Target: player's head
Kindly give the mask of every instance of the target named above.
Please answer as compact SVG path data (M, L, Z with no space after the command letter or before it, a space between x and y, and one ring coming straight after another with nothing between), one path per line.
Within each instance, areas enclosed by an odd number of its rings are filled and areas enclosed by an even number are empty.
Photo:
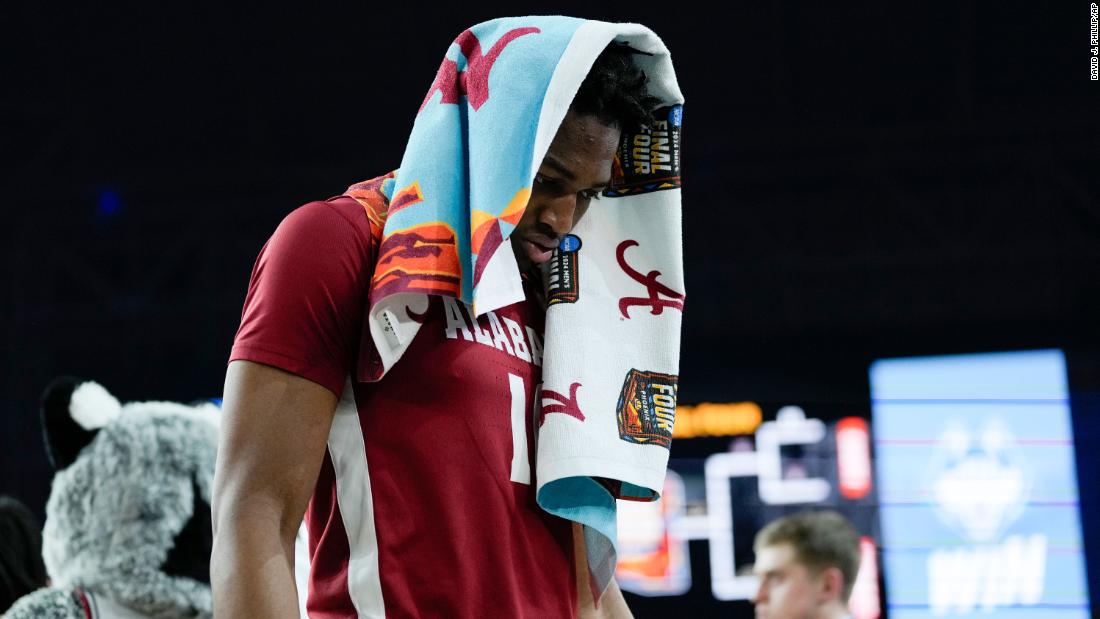
M531 195L522 218L510 237L521 269L546 261L562 236L570 231L588 209L590 203L610 181L613 160L623 127L630 129L652 122L652 111L659 101L647 93L647 77L631 60L634 51L620 44L612 43L597 58L581 86L561 124L535 177Z
M853 526L839 513L828 511L801 513L779 519L769 524L757 534L754 545L756 559L754 571L761 580L754 601L758 619L810 619L840 617L846 615L848 602L859 564L859 536Z

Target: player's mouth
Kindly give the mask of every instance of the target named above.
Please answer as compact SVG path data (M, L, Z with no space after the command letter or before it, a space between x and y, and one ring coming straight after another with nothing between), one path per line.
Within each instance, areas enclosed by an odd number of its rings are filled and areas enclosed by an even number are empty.
M552 239L538 235L532 235L523 239L522 245L531 261L536 264L540 264L548 261L557 245Z

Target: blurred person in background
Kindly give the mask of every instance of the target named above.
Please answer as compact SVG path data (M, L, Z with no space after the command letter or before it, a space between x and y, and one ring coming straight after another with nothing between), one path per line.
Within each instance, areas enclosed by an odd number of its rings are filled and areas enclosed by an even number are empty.
M28 593L47 586L48 580L42 554L42 538L41 527L37 519L28 508L16 499L6 496L0 496L0 613L5 613L17 599Z
M859 534L847 519L832 510L797 513L771 522L757 534L754 544L756 558L754 572L760 580L757 592L753 600L757 619L841 619L849 617L848 602L858 570L860 561Z

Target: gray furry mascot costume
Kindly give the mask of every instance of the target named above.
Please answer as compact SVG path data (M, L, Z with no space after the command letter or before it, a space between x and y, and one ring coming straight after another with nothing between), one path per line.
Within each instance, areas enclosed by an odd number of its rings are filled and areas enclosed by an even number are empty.
M43 536L43 555L52 586L24 596L4 615L10 619L149 618L211 617L212 611L209 564L212 536L209 509L216 453L218 410L212 402L191 406L170 402L136 402L123 405L99 384L66 378L55 380L44 394L42 411L47 450L57 471L52 484Z

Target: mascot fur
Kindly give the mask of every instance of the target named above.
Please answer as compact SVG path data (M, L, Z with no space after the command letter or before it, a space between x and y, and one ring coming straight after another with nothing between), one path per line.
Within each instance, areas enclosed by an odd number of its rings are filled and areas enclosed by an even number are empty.
M43 396L42 414L47 450L56 470L46 510L47 517L43 533L43 555L52 586L24 596L4 615L10 619L167 618L211 617L212 609L208 567L212 540L210 506L217 440L218 408L210 402L192 406L160 401L121 403L97 383L65 378L54 381Z

